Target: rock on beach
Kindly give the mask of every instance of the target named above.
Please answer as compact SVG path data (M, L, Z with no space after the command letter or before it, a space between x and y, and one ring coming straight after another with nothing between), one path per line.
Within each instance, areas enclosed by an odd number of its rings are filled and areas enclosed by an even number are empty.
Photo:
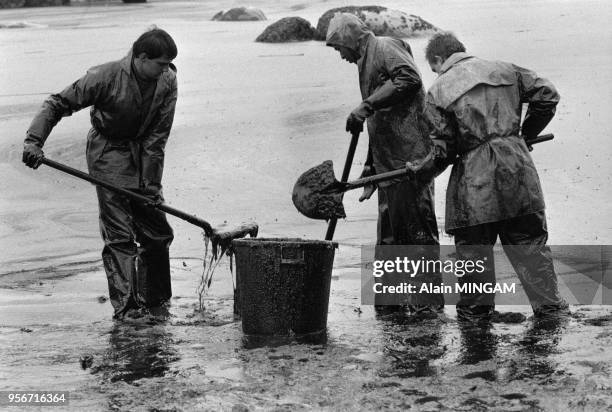
M221 11L214 15L212 19L214 21L259 21L268 20L264 14L260 9L254 8L239 7L237 8L233 8L227 11L228 12Z
M306 41L315 39L316 33L316 29L305 19L298 17L285 17L270 25L257 37L255 41L260 42L277 43L295 41Z
M441 30L418 16L408 14L398 10L394 10L379 6L347 6L338 8L331 9L326 12L319 18L317 26L317 40L325 40L330 20L333 18L336 13L351 13L358 17L372 30L375 35L397 37L408 37L429 36Z

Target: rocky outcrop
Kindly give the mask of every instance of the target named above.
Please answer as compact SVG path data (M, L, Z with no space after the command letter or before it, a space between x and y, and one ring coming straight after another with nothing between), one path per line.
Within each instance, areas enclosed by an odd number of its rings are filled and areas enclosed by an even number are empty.
M69 0L0 0L0 9L3 8L31 7L56 6L66 5L69 4Z
M278 43L282 42L301 41L313 40L316 35L316 29L305 19L298 17L286 17L270 25L257 37L255 41L260 42Z
M347 6L329 10L320 17L317 26L317 40L325 40L329 23L336 13L350 13L355 15L361 19L376 35L398 37L414 37L430 35L440 31L437 27L417 16L413 15L409 15L401 11L389 9L379 6Z
M15 8L24 7L25 3L25 0L0 0L0 8L4 9L5 8Z
M263 12L259 9L253 8L240 7L238 8L233 8L225 12L221 11L213 16L212 20L219 21L258 21L267 20L267 19Z
M56 6L67 5L71 2L68 0L26 0L25 3L25 7L35 7L52 6Z

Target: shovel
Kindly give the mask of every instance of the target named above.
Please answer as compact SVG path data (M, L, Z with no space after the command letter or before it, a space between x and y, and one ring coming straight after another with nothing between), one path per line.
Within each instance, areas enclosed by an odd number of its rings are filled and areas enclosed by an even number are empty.
M314 219L337 219L346 217L342 201L344 192L380 182L405 176L411 171L417 172L422 166L432 156L431 153L417 165L413 166L409 165L405 168L370 176L350 182L343 182L335 179L332 161L328 160L310 169L300 176L294 187L292 197L293 202L298 211L307 217Z
M347 182L354 156L357 147L359 136L359 132L355 132L357 133L352 133L351 141L349 147L341 179L341 182ZM340 200L340 206L342 210L341 214L337 215L333 215L329 218L328 228L325 236L325 240L331 241L333 238L337 222L337 217L346 217L343 209L341 199ZM333 166L331 170L333 175ZM295 199L294 202L295 205Z
M247 233L250 237L256 237L258 232L258 225L255 223L250 223L244 224L234 230L226 231L219 231L215 229L207 222L195 216L174 208L164 203L156 203L149 198L140 194L116 186L73 168L43 157L41 163L104 188L125 196L144 204L152 207L186 221L203 229L206 236L211 239L213 246L213 254L216 254L216 248L220 245L221 251L226 250L231 244L232 239L246 237Z
M346 217L342 201L344 192L362 187L405 176L411 172L415 173L432 157L431 152L417 164L408 163L406 168L399 169L367 177L349 182L336 180L334 173L333 163L329 160L308 170L299 177L294 187L292 197L293 203L300 213L310 218L324 220L342 218ZM525 141L530 151L532 145L554 139L554 134L547 134Z

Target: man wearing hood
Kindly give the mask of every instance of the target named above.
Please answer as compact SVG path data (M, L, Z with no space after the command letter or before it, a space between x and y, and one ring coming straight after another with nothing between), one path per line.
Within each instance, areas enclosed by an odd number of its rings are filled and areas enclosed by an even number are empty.
M546 247L547 233L544 199L537 172L525 141L536 137L554 116L559 94L551 82L526 69L509 63L483 60L466 53L464 45L451 33L439 33L432 37L426 49L426 57L432 70L439 75L427 93L427 113L432 125L433 155L415 176L421 181L428 181L447 167L453 165L446 196L446 231L454 236L458 255L467 260L485 259L487 268L483 273L465 276L459 281L464 284L494 283L493 246L499 237L506 253L521 281L536 316L566 311L567 305L559 294L550 248ZM495 293L463 292L457 306L458 318L470 321L488 321L493 313ZM528 108L521 126L522 103L528 103Z
M362 177L404 168L407 161L417 161L427 155L431 147L428 124L424 116L424 92L420 74L414 62L409 45L400 39L379 36L375 36L361 20L352 14L338 12L330 22L325 43L338 51L343 59L358 66L360 88L363 101L348 115L345 129L353 134L361 132L366 118L369 138L368 156L362 173ZM431 245L428 258L438 258L438 232L433 199L433 182L417 186L405 177L377 184L379 210L377 234L377 245ZM428 303L438 307L444 304L442 295L423 296ZM421 280L438 284L441 280L440 273L421 276ZM360 201L368 199L376 188L371 186L365 188Z
M26 134L23 156L23 162L34 169L38 167L43 156L42 148L53 128L62 118L91 105L91 127L87 137L86 157L90 174L117 186L146 195L154 202L163 202L161 182L164 162L164 150L172 126L177 96L176 68L171 63L177 54L176 44L167 32L156 28L143 33L136 41L126 58L91 68L84 76L59 93L51 95L34 118ZM128 313L138 315L139 309L161 306L171 298L169 247L174 235L163 212L153 208L145 206L101 187L97 187L100 229L105 244L102 255L108 282L110 299L117 319Z

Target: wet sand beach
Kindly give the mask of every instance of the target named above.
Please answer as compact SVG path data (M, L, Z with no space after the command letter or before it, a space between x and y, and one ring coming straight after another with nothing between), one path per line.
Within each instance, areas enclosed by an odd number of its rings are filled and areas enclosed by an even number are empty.
M4 75L0 81L0 360L1 390L70 390L70 410L331 410L405 409L416 410L604 410L612 407L611 306L574 306L568 320L538 325L527 306L498 308L524 313L529 319L519 324L495 324L491 330L464 330L457 324L453 306L446 306L446 319L415 322L392 316L376 316L371 306L360 306L360 246L375 243L377 201L358 203L359 191L348 192L344 201L348 219L338 222L327 334L313 341L258 341L245 338L233 316L232 278L225 260L216 272L204 314L195 310L204 249L201 229L170 217L176 235L171 251L173 297L168 320L145 318L129 323L114 323L102 263L94 187L43 166L34 172L21 164L22 144L29 122L48 94L61 90L94 65L123 57L136 37L153 23L173 34L180 50L177 58L179 97L173 129L167 148L164 175L164 196L170 205L200 216L215 226L257 221L261 236L323 239L327 224L300 216L291 202L292 185L304 170L331 158L339 176L349 141L343 121L360 99L356 67L345 62L322 42L263 44L252 41L267 25L284 16L301 16L315 25L323 11L349 3L256 0L248 3L263 10L269 21L234 23L209 21L217 11L242 4L235 2L153 1L135 6L114 2L64 7L0 10L0 23L23 21L34 25L19 29L0 29L0 54ZM610 218L612 146L609 140L609 108L612 103L612 53L606 41L611 35L612 6L606 1L417 1L409 3L390 1L383 5L417 15L441 28L454 31L473 54L483 58L511 61L550 79L562 94L556 116L545 131L555 133L555 141L538 145L532 153L541 179L547 205L549 245L611 245L612 222ZM85 143L90 114L85 110L59 122L44 148L48 157L85 171ZM435 80L423 57L427 38L408 39L427 88ZM447 172L436 181L436 213L442 229ZM365 134L361 139L350 176L358 177L367 150ZM556 261L561 278L572 271L573 261ZM511 271L498 274L501 279L511 279ZM452 244L452 239L442 235L441 243Z

